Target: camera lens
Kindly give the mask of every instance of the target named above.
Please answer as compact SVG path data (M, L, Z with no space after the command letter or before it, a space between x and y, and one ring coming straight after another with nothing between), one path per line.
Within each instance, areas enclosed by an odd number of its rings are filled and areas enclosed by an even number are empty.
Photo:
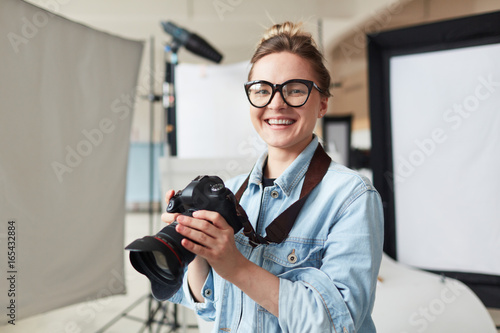
M165 300L174 295L181 286L185 267L194 259L195 255L184 248L180 243L183 237L175 231L176 221L170 225L164 228L154 236L147 236L136 240L126 247L126 250L130 250L130 260L133 267L139 272L145 275L151 281L152 292L153 296L159 300Z
M159 251L152 251L157 266L164 271L169 271L169 267L166 260L165 256Z

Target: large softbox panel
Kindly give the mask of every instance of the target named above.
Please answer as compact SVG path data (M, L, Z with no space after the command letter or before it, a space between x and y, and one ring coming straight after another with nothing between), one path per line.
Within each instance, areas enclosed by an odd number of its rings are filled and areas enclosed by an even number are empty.
M15 324L16 320L63 306L125 292L124 277L124 228L126 173L134 95L143 46L141 42L128 40L107 34L76 23L20 0L1 0L0 5L0 256L0 306L1 310L0 324Z
M248 61L226 65L220 65L178 64L176 71L177 133L177 157L182 158L219 158L249 156L253 159L257 153L253 147L262 147L266 145L261 141L252 125L250 118L249 105L243 85L247 80L249 65Z
M375 185L383 197L386 219L385 252L403 263L462 280L476 293L487 306L500 307L500 28L500 12L496 12L380 33L369 37L369 62L373 176Z

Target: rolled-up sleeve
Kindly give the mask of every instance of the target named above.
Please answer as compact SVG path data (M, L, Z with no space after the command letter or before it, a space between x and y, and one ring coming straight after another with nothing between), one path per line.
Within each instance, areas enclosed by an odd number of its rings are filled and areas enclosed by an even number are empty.
M282 331L287 332L375 332L371 317L375 296L376 282L382 256L383 236L383 212L379 195L374 189L368 189L354 194L335 215L325 246L320 268L296 268L280 275L279 310L279 321Z
M202 288L201 292L205 302L200 303L195 301L190 291L189 286L187 279L188 274L186 269L183 279L183 283L182 287L168 300L171 302L182 305L194 310L197 315L204 319L208 321L214 321L216 312L215 310L214 289L214 275L212 270L210 270L208 275Z

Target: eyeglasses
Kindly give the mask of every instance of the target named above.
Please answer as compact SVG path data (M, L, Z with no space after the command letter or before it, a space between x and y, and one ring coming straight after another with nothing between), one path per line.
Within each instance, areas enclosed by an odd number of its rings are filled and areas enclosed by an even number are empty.
M306 103L313 87L317 89L320 93L324 92L312 81L300 79L292 79L280 84L273 84L267 81L261 80L252 81L245 83L245 90L249 101L255 108L263 108L269 104L278 90L286 104L292 107L301 107Z

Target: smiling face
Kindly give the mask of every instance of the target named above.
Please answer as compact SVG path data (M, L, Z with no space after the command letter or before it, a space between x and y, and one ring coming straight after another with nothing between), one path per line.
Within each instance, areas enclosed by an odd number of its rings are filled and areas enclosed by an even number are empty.
M313 88L307 101L302 107L290 107L283 100L281 94L276 93L271 101L266 107L258 108L251 106L250 110L252 123L261 138L267 143L270 153L277 150L297 156L312 141L312 135L317 119L322 117L326 113L328 98L320 94L318 90ZM253 67L251 80L264 80L278 85L290 79L303 79L318 82L308 61L294 54L286 52L268 54L256 62Z

